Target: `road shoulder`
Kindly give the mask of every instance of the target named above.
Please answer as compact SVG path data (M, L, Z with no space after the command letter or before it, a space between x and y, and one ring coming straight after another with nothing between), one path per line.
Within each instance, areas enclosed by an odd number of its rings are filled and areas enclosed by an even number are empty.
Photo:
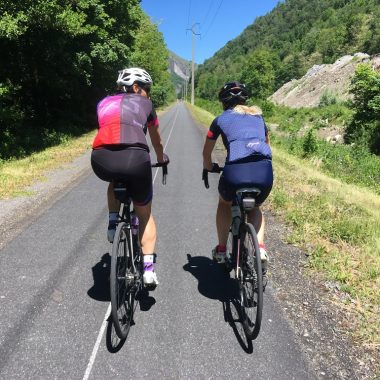
M36 183L26 190L32 195L0 200L0 249L9 241L16 237L20 232L45 210L58 200L69 190L73 187L78 180L91 173L90 158L91 151L89 150L69 164L67 164L62 168L45 173L45 180Z

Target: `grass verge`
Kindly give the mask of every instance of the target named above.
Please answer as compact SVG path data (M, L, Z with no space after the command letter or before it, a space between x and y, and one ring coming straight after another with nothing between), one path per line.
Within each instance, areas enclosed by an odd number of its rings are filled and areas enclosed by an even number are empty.
M83 135L79 138L68 140L64 143L33 154L23 159L4 161L0 163L0 199L4 199L11 198L16 196L28 194L27 187L38 181L44 180L44 175L47 171L59 168L70 162L90 148L95 134L95 131Z
M0 199L7 199L22 195L27 195L31 192L27 188L37 181L43 181L45 177L45 173L51 170L58 169L71 162L86 151L91 148L92 142L95 136L96 130L85 134L78 138L68 138L62 143L53 147L48 148L40 152L32 154L25 158L0 161ZM157 114L160 115L171 105L157 110Z
M356 339L369 346L380 347L380 238L379 234L380 218L380 196L368 189L345 183L320 172L316 166L299 158L290 155L282 147L272 146L273 150L275 177L275 185L268 202L270 208L292 227L292 232L288 237L288 242L302 247L309 255L308 262L311 276L319 275L324 280L334 281L345 296L339 299L339 306L347 311L352 317L347 327ZM188 105L189 108L197 122L208 127L215 116L200 108Z

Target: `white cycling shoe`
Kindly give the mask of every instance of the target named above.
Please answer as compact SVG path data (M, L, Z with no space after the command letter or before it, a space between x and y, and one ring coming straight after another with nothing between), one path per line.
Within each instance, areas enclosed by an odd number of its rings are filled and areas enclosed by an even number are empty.
M159 283L157 278L157 274L153 271L149 270L150 271L144 271L143 276L143 281L145 286L151 289L154 289Z
M114 229L108 229L107 232L107 240L111 243L113 243L114 237L116 230Z
M223 251L219 252L218 250L218 246L216 246L212 251L212 256L213 260L220 264L222 264L226 263L227 259L227 256L226 251Z

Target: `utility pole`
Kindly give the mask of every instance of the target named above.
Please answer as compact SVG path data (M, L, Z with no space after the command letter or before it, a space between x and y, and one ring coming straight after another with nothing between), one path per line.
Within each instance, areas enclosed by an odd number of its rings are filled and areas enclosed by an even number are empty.
M191 29L186 29L189 30L192 32L192 81L191 86L192 84L191 99L191 105L194 105L194 78L195 64L194 60L195 54L195 35L201 35L198 33L196 33L194 29L195 29L196 25L199 25L199 23L193 23Z
M187 75L186 78L184 80L184 100L187 101L188 91L188 81L189 77ZM188 71L186 74L188 75Z

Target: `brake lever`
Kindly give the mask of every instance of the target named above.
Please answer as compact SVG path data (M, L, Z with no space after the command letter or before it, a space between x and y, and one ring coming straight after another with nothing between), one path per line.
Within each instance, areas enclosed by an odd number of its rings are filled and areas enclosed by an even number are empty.
M165 185L166 185L166 178L168 174L168 170L167 165L163 165L165 166L162 166L162 184Z
M208 171L207 169L203 169L202 175L202 179L204 182L204 184L207 189L209 188L208 175Z

